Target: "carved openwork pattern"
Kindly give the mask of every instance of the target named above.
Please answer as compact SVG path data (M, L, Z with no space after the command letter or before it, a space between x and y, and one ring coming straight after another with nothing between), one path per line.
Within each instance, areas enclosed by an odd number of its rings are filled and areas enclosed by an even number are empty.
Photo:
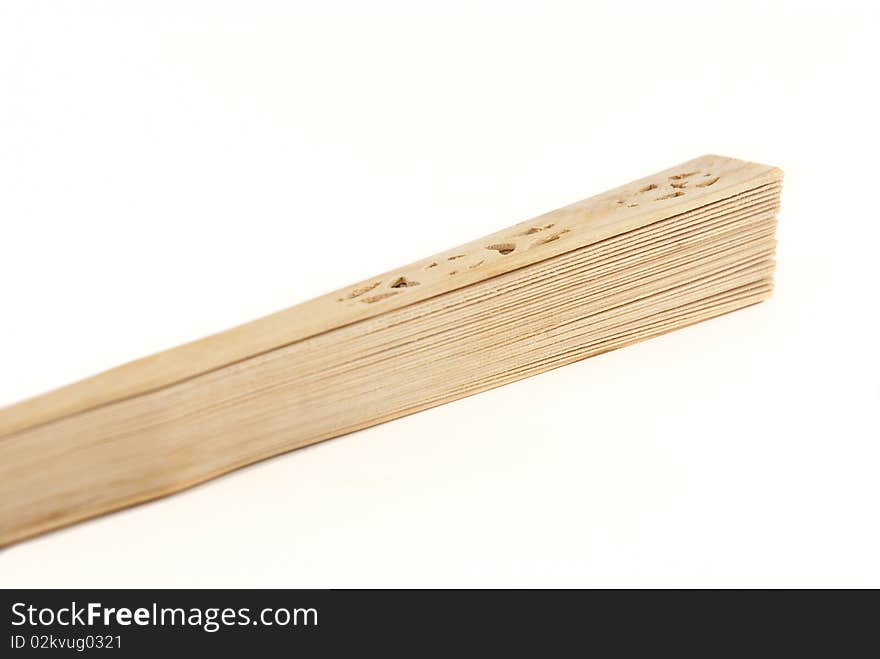
M502 258L518 251L528 250L554 242L572 230L568 227L553 223L546 223L517 228L510 236L467 253L454 253L442 258L436 257L409 272L396 274L386 280L378 280L356 287L344 296L338 298L338 302L374 304L404 293L406 289L419 286L420 273L433 279L439 276L453 277L463 272L479 269L493 259ZM721 177L711 171L694 170L682 171L641 185L632 192L616 199L613 203L617 209L631 209L681 197L698 192L717 183Z

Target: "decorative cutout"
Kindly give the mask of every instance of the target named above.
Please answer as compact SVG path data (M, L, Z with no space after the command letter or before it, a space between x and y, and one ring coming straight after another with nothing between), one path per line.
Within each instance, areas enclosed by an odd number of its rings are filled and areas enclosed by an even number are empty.
M715 176L711 173L704 173L697 170L683 172L668 176L665 183L652 182L644 185L630 194L629 198L618 199L614 202L618 208L636 208L641 205L636 199L638 195L653 191L663 192L664 187L672 188L672 191L655 197L653 201L661 201L683 196L692 181L686 180L701 173L706 180L696 184L695 187L708 187L718 181L720 177Z
M405 288L419 285L419 281L409 280L405 276L400 276L402 277L397 278L394 282L390 284L390 288Z
M447 260L452 261L458 259L463 258L468 255L464 254L461 254L457 255L449 256Z
M682 196L685 194L683 191L679 190L656 198L655 201L657 201L669 199Z
M355 289L350 292L346 297L337 299L340 302L357 298L366 293L376 288L381 285L382 281L378 281Z
M521 235L532 235L551 228L555 225L551 223L541 226L534 226L530 228Z
M512 252L516 249L516 245L513 243L498 243L487 246L486 249L491 250L498 251L501 255L506 255Z
M375 303L388 298L392 296L397 295L397 291L390 292L386 292L370 296L362 299L361 302L369 304Z
M570 229L566 228L561 230L550 235L544 237L536 241L532 245L533 247L542 245L558 240L561 236L570 231Z

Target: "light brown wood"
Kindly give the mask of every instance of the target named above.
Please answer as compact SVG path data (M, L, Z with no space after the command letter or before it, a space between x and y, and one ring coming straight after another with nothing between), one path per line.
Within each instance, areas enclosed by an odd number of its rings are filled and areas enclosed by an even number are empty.
M456 399L761 301L771 294L776 221L782 173L776 168L715 156L705 156L679 166L231 330L129 364L0 411L0 545L112 510L173 492L255 461Z

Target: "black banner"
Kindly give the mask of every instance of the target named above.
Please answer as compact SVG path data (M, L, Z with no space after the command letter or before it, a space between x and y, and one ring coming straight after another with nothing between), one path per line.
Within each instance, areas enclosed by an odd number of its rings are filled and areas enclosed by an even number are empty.
M31 654L84 654L115 657L214 652L273 654L281 652L325 656L366 652L413 656L440 650L458 655L509 648L545 656L593 650L630 654L648 647L704 650L789 651L797 641L808 641L812 651L825 647L836 655L857 638L852 632L873 630L876 607L845 607L853 599L839 592L817 600L815 594L792 597L792 593L731 592L722 595L710 592L510 591L220 590L0 590L5 633L0 646L0 658ZM846 620L846 636L834 636L832 622Z

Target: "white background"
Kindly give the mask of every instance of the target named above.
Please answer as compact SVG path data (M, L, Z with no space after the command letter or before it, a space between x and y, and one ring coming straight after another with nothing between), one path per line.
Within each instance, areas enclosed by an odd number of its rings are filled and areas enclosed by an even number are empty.
M876 3L744 2L607 3L443 2L428 10L412 3L166 2L7 2L0 3L0 404L8 404L132 359L260 316L707 152L780 165L786 172L775 297L765 304L490 392L268 461L175 496L0 550L0 585L13 586L880 586L880 453L877 321L879 12Z

